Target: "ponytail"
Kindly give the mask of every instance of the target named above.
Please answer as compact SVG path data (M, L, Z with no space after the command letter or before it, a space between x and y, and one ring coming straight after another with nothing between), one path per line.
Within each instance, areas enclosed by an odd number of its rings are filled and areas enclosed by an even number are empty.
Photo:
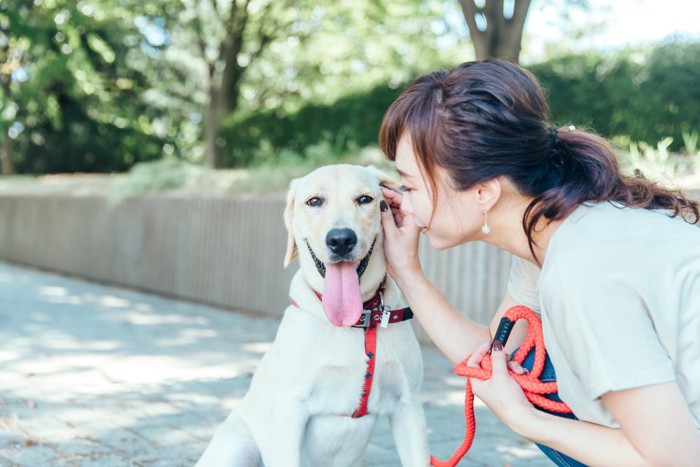
M592 133L570 128L554 132L550 163L550 172L555 180L547 184L552 186L530 187L536 194L526 210L523 219L523 227L526 233L531 251L534 255L533 231L541 218L553 221L565 218L582 203L616 202L624 206L652 210L666 210L671 217L681 216L689 224L698 224L700 220L700 211L698 203L689 199L679 191L666 188L648 179L638 169L633 176L624 175L613 149L606 140Z
M670 190L648 180L640 172L631 177L623 174L611 145L604 139L590 132L569 128L555 129L548 121L548 109L544 95L534 76L522 67L501 59L465 63L446 71L429 74L415 81L387 110L380 131L380 146L389 159L394 160L399 138L406 132L411 135L413 150L419 163L434 188L436 167L445 168L457 190L466 190L481 182L501 176L509 178L522 194L532 198L521 221L534 255L534 228L542 218L548 221L562 220L582 203L616 202L625 206L654 210L665 210L673 217L680 216L693 225L700 221L698 204L688 199L678 191Z

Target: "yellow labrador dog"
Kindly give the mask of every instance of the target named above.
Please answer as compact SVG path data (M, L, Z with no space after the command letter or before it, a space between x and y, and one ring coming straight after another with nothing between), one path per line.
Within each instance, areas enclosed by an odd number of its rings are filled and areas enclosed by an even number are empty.
M378 418L387 415L402 466L429 466L430 459L424 414L420 398L423 370L421 351L410 324L410 310L403 308L400 292L386 272L380 216L381 184L395 186L395 182L375 168L350 165L329 165L291 182L284 217L289 236L285 267L298 256L300 267L290 285L291 304L287 308L272 346L262 359L244 398L217 430L196 466L337 467L363 466L365 451Z

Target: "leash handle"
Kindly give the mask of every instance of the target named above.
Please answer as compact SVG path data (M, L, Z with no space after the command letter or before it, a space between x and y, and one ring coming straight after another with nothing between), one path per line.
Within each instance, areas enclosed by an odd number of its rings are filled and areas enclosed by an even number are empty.
M534 349L535 359L532 369L527 375L516 375L509 371L511 375L522 388L526 396L533 404L552 412L571 413L571 409L564 402L556 402L543 396L547 394L556 393L558 387L556 382L545 383L539 380L544 364L546 354L540 318L530 309L521 305L516 305L507 310L500 322L492 343L496 341L505 344L515 323L522 318L528 322L528 331L526 337L513 358L517 363L522 364L528 353ZM469 367L467 363L469 357L455 367L455 374L467 377L464 412L465 416L466 430L463 442L454 454L448 460L442 461L431 455L431 467L455 467L466 454L470 448L475 436L476 426L473 404L474 396L471 386L470 377L482 380L490 378L491 374L491 356L487 354L482 360L480 368Z
M515 323L515 321L508 318L509 317L503 316L500 321L497 329L488 352L488 354L491 354L491 350L495 342L500 342L504 348L510 335Z

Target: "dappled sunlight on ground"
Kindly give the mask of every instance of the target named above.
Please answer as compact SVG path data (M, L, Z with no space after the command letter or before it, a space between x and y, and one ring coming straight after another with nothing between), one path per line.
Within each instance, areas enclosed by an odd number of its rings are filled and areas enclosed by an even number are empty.
M253 317L25 269L0 264L0 465L85 466L192 466L217 427L244 396L259 361L273 340L279 323L266 317ZM434 348L424 348L425 372L423 399L428 420L431 451L444 459L458 447L464 435L463 407L465 379L453 374L453 365ZM537 449L502 426L480 402L476 402L477 432L475 443L463 465L548 465ZM396 467L400 465L386 420L381 420L367 452L367 466Z
M37 272L25 273L20 269L0 264L0 321L0 339L3 343L0 355L0 465L45 465L140 465L138 458L161 465L191 465L213 431L243 395L258 362L274 337L275 325L217 310ZM167 448L192 445L188 457Z

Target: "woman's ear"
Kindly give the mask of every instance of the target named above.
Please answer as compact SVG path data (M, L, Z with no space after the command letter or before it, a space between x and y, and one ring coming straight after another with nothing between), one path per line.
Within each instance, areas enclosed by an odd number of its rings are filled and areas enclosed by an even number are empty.
M290 183L290 187L288 191L286 207L284 213L284 220L288 235L287 248L284 263L285 268L297 257L298 251L293 232L293 225L292 227L294 212L294 207L298 181L295 179Z
M501 196L502 192L502 185L503 181L500 177L496 177L489 180L484 181L478 184L476 188L477 201L484 210L488 211L497 203Z

